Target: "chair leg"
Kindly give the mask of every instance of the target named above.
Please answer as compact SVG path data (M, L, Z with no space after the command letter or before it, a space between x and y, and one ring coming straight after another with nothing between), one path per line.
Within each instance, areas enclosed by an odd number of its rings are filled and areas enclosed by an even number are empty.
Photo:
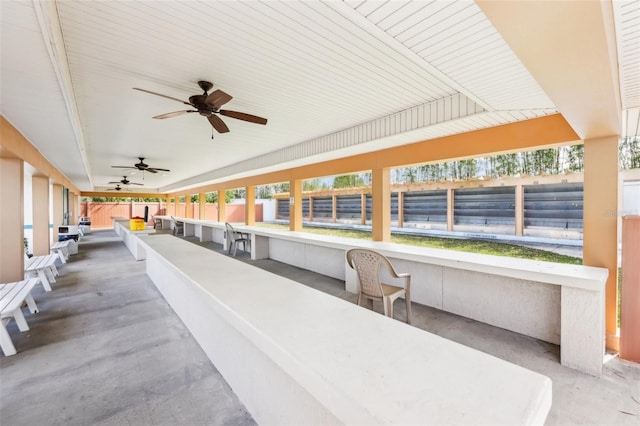
M41 268L37 273L41 283L44 289L48 292L52 291L49 281L45 273Z
M16 323L18 327L18 328L21 332L30 330L29 329L29 327L27 323L23 313L20 307L19 307L13 311L12 314Z
M56 282L55 275L52 269L50 268L44 268L45 273L48 278L50 282Z
M393 318L393 302L391 298L389 297L383 297L383 303L385 317L386 316Z
M406 308L407 320L407 324L411 324L411 305L410 298L407 296L405 296Z
M14 355L17 353L15 346L14 346L5 326L4 321L0 321L0 346L4 352L5 356L9 356Z
M33 298L33 297L30 292L25 298L25 300L29 309L32 314L38 313L39 311L34 299Z

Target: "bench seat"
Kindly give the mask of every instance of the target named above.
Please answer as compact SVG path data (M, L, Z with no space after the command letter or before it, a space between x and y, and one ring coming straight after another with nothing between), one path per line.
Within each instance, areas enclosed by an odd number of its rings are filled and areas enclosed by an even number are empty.
M55 254L57 254L60 260L63 264L66 263L69 258L70 254L69 250L70 240L63 241L59 241L54 243L51 247L51 251Z
M59 274L55 264L58 255L54 254L48 254L50 255L38 256L34 256L31 258L25 259L25 275L29 278L37 276L39 279L45 291L51 291L51 282L56 282L55 277Z
M38 278L31 278L23 281L0 284L0 346L6 357L17 353L6 327L9 321L13 318L16 322L17 326L20 331L27 331L29 328L21 309L22 303L26 302L31 313L38 313L38 308L30 292L38 281Z

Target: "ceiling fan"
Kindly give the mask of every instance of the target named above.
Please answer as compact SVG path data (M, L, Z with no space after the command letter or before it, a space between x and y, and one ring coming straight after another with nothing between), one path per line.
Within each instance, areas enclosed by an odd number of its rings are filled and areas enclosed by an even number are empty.
M124 185L138 185L142 186L145 185L141 183L137 183L129 181L126 176L123 176L123 179L119 181L108 182L110 183L108 184L120 184L120 183Z
M152 117L160 120L194 112L206 117L214 129L220 133L230 132L227 126L217 114L249 122L259 124L266 125L268 119L249 114L235 111L219 109L220 107L230 101L233 97L220 90L216 90L209 94L208 91L213 87L212 83L205 81L199 81L198 85L204 92L203 94L190 96L188 101L184 101L173 97L138 88L133 89L177 101L195 108L194 110L186 110L167 113Z
M170 170L168 169L151 167L150 168L148 164L144 163L144 157L137 157L141 161L131 166L112 166L112 168L136 169L144 172L157 173L161 171L164 172L170 172ZM123 184L125 182L119 181ZM116 183L115 181L110 183Z
M119 184L114 188L107 189L107 191L123 191L121 190L130 191L127 189L125 189L121 187L120 186Z

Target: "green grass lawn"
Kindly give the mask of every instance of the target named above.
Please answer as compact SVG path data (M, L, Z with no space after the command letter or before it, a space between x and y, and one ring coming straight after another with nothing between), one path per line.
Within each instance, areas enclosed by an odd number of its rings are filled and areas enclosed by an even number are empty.
M391 242L401 244L461 251L528 259L573 264L582 264L582 259L539 249L526 247L500 242L480 240L445 238L417 235L392 235ZM309 233L371 240L371 231L339 229L303 226L303 231ZM277 229L288 230L288 224L262 224L258 225Z

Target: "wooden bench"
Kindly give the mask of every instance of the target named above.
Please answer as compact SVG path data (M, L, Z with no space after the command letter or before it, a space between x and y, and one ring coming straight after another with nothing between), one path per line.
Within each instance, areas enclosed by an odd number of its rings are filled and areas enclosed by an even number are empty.
M63 264L66 263L70 255L69 250L70 240L63 241L59 241L53 244L51 247L52 252L58 255L59 258Z
M25 275L29 278L37 276L45 291L51 291L51 282L56 282L55 276L59 275L55 263L59 255L53 254L40 256L35 256L25 259Z
M23 302L26 302L31 313L38 313L38 308L31 294L32 289L38 281L37 277L29 279L12 283L0 284L0 321L2 325L0 329L0 346L6 357L7 356L13 355L17 352L6 328L6 326L12 318L16 321L19 331L27 331L29 328L21 309Z
M177 314L259 424L543 424L551 405L551 381L547 377L384 316L226 256L169 235L140 236L141 243L145 245L147 273L165 299Z

